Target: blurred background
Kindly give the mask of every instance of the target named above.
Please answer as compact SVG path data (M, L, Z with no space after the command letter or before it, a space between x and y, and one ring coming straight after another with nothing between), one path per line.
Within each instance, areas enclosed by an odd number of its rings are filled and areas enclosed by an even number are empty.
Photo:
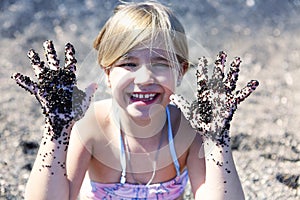
M296 82L300 76L300 0L192 0L188 1L176 0L163 0L159 2L171 7L185 27L190 46L190 60L196 64L198 58L204 55L213 61L220 50L225 50L228 55L228 64L236 56L240 56L243 62L239 79L239 88L252 79L258 79L261 85L240 107L234 118L231 131L235 158L240 177L245 191L246 199L300 199L300 137L299 133L300 125L300 84ZM36 0L0 0L0 107L0 199L22 199L24 188L37 152L42 133L43 119L39 106L35 99L17 86L10 78L13 73L18 72L33 76L33 72L26 54L29 49L33 48L42 56L42 43L48 39L53 40L61 60L63 60L64 43L70 42L75 46L79 69L79 82L83 87L93 80L101 84L101 71L97 66L92 45L94 39L105 22L111 15L114 8L120 2L115 0L54 0L50 1ZM191 198L187 192L186 199ZM95 96L101 97L100 93Z

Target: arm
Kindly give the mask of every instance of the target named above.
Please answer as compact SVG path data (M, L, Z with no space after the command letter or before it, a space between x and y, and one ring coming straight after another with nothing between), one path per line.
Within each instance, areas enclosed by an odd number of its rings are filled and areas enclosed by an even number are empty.
M45 128L44 136L41 142L39 150L35 161L28 181L26 186L25 195L25 199L69 199L69 181L67 177L66 166L66 158L67 154L66 147L67 146L59 144L58 140L51 140L48 134L52 134ZM70 134L70 129L65 131Z
M53 45L51 41L45 41L44 46L45 53L47 60L48 66L41 62L38 54L31 50L29 51L28 55L37 78L37 82L32 81L31 78L18 73L13 76L17 84L34 95L41 105L45 119L45 125L44 132L36 160L27 184L25 195L25 199L69 199L70 183L66 167L66 162L67 152L71 130L75 122L83 117L90 104L91 98L96 89L96 84L91 84L84 92L78 89L76 85L76 76L75 74L76 68L75 50L71 44L66 44L65 55L65 67L59 67L59 61L56 57L56 53Z
M73 126L70 136L69 146L63 145L55 140L53 141L48 140L43 137L40 148L28 181L25 193L25 199L64 199L73 200L77 199L81 186L91 158L90 145L92 144L83 144L77 131L76 126ZM70 133L70 129L65 131ZM46 155L48 159L44 159ZM32 188L40 188L37 190ZM53 152L49 154L46 152ZM47 136L50 133L46 133Z
M223 148L219 147L212 148L212 142L208 145L203 143L202 152L199 153L199 148L200 150L202 144L199 145L199 141L198 144L193 144L190 151L187 163L192 189L195 199L216 200L220 199L237 200L243 200L244 196L242 188L235 166L231 151L229 147ZM214 160L225 163L224 166L217 165ZM200 156L205 154L205 157ZM213 155L218 155L216 156L210 156Z
M72 131L72 133L70 139L70 144L68 149L67 162L67 172L69 183L70 190L69 193L69 199L72 200L76 200L78 196L82 183L89 165L92 156L91 153L92 145L90 141L83 143L82 138L81 138L77 129L77 125L76 124Z
M234 163L230 146L230 136L229 131L232 118L238 104L248 97L258 86L258 82L253 80L248 83L242 90L235 91L239 71L240 59L236 58L232 63L226 78L224 75L224 70L226 59L226 53L220 52L216 61L213 73L212 78L208 80L207 71L207 61L204 59L200 60L196 74L197 78L197 100L191 103L187 102L182 96L174 94L171 97L172 102L179 107L192 127L201 134L203 141L201 145L196 143L192 146L188 160L189 171L192 173L191 180L196 199L220 199L237 200L244 199L243 191ZM202 172L205 172L205 179Z

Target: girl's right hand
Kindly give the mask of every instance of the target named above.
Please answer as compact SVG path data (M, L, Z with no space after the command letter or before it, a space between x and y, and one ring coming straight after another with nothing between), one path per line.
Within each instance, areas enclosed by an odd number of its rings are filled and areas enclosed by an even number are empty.
M71 43L67 43L65 46L65 65L62 67L59 66L59 61L57 58L56 52L52 41L46 40L43 45L48 65L45 65L45 61L40 61L39 55L33 50L28 51L28 56L38 81L34 82L31 78L20 73L16 73L12 77L16 82L17 84L34 95L41 105L46 119L46 127L50 128L49 132L53 133L52 138L57 139L61 134L63 129L72 126L75 122L83 117L90 104L93 95L98 86L94 83L88 86L84 92L76 87L76 64L77 62L74 55L75 51Z

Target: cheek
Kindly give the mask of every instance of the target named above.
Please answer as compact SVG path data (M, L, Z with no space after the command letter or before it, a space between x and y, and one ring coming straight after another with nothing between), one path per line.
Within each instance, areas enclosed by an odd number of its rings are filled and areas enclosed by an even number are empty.
M169 91L171 93L175 92L176 83L176 79L174 73L164 73L166 74L158 75L157 77L157 81L159 82L161 86L163 86L167 93Z
M131 75L130 74L123 71L123 72L119 70L113 70L108 79L111 87L111 89L113 96L114 96L120 93L124 92L132 85L132 81L133 79Z

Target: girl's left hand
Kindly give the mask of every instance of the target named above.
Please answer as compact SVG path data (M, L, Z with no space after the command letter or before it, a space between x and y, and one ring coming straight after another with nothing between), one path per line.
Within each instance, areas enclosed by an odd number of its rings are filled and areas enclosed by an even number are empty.
M171 95L170 99L176 106L180 108L186 118L190 122L191 126L206 137L216 141L218 145L227 146L229 145L229 136L230 122L236 109L238 104L247 98L256 88L260 84L255 80L251 80L243 89L235 91L236 85L238 78L239 68L241 61L238 57L232 62L226 78L225 79L224 70L227 55L223 52L220 52L216 61L212 77L208 80L207 69L207 61L204 57L199 60L198 68L196 72L197 80L197 99L191 103L184 99L181 95L175 94Z

